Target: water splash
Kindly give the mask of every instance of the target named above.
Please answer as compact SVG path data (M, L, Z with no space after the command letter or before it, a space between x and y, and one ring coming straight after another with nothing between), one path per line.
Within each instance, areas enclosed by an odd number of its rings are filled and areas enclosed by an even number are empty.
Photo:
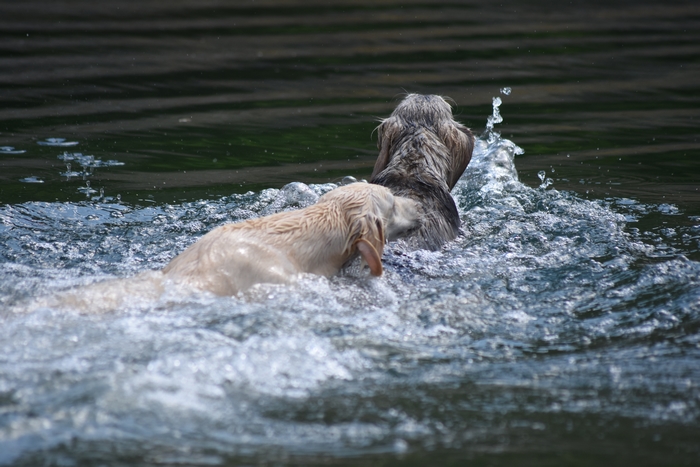
M65 162L67 170L59 175L69 178L82 176L81 177L85 180L92 176L96 168L105 167L123 166L125 163L115 160L102 161L101 159L97 159L92 155L85 155L81 153L71 153L63 151L63 153L58 155L57 158ZM82 170L78 172L71 170L72 166L71 162L76 162L81 166ZM85 187L78 189L81 190L89 189L89 183L87 183Z
M513 142L502 138L499 132L494 131L494 124L504 121L499 110L502 100L498 97L493 97L493 113L487 119L486 128L480 139L476 141L472 159L462 179L471 194L468 198L469 202L464 204L465 209L482 202L486 197L497 196L505 196L506 192L520 186L514 160L515 156L524 154L524 150Z
M490 144L501 135L498 133L494 132L494 125L503 121L503 119L500 113L500 106L502 103L501 97L492 97L492 114L487 119L487 121L485 133L489 139Z
M374 280L356 263L335 278L307 276L292 286L262 285L239 297L217 297L168 289L160 297L146 300L132 294L116 314L79 314L48 306L27 314L6 315L41 293L52 294L106 280L120 279L162 267L176 254L217 225L309 205L335 185L290 184L285 187L175 205L135 206L94 200L81 203L31 203L0 207L0 300L4 317L0 332L0 389L8 402L0 426L0 462L15 463L23 459L90 461L105 453L105 463L114 458L176 458L181 464L194 463L205 455L214 461L246 453L263 460L272 451L288 454L402 453L416 446L501 446L501 437L540 432L544 423L556 426L602 420L601 428L633 420L641 426L692 426L700 416L698 324L700 320L700 265L672 248L628 227L644 215L660 216L659 226L682 215L673 205L644 205L630 199L590 201L568 192L530 188L519 181L514 159L522 151L515 143L499 136L477 140L472 161L453 192L463 224L463 235L437 252L406 250L399 241L385 247L385 275ZM673 225L676 236L690 235L694 231Z

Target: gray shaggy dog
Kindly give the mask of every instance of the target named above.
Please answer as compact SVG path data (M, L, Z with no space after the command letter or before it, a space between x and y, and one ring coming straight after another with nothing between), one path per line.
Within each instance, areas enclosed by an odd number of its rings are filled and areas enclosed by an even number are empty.
M378 126L378 141L379 155L374 167L370 182L390 188L395 195L407 197L419 202L425 212L420 227L414 231L407 240L412 247L437 250L445 243L456 238L460 230L460 220L456 206L450 192L463 173L471 159L474 146L474 137L469 128L454 120L450 105L440 96L430 95L408 94L389 117Z

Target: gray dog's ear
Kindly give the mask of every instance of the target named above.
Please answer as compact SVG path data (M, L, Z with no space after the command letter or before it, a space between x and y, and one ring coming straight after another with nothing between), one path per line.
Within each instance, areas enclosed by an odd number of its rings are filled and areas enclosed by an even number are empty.
M447 182L451 191L464 172L471 159L474 146L474 137L470 129L459 123L453 121L448 123L441 125L439 129L439 136L447 147L451 155L450 172L447 176Z
M377 127L378 137L377 146L379 150L379 155L375 164L370 180L371 180L383 170L386 168L390 160L391 150L396 135L400 134L402 130L402 126L396 117L390 117L383 120L381 124Z

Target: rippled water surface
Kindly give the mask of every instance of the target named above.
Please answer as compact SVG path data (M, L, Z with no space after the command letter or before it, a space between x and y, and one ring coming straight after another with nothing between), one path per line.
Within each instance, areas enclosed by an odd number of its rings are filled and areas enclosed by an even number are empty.
M700 11L694 2L511 3L350 1L341 3L289 2L31 2L0 4L0 465L559 465L697 465L700 461L700 172L698 143ZM168 290L157 299L133 295L115 313L37 306L38 298L157 269L214 226L308 205L347 176L368 178L376 156L376 118L388 115L405 91L442 94L453 99L456 117L482 135L469 168L454 190L465 233L438 252L410 251L400 241L386 246L384 276L372 279L357 263L331 279L309 276L292 286L263 285L235 298Z

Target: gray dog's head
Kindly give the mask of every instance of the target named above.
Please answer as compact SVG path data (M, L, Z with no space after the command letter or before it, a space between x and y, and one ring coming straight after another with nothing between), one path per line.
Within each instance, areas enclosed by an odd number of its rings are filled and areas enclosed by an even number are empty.
M438 142L446 148L448 160L444 164L439 161L424 157L424 164L430 164L432 169L437 169L451 190L463 173L471 159L474 143L474 139L470 130L460 123L454 120L450 105L441 96L431 95L408 94L389 117L381 122L378 128L378 146L380 152L372 174L372 179L386 168L396 154L399 144L413 138L419 138L419 134L428 132L435 136Z

